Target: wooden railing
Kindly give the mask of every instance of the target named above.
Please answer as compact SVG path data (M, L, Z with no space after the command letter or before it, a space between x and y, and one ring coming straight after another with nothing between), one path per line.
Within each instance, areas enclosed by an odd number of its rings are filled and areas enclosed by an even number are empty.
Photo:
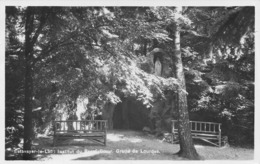
M190 127L192 135L193 138L200 139L204 141L220 147L221 145L221 123L210 122L194 121L190 121ZM177 135L178 137L178 124L177 120L172 120L172 130L173 138L172 142L174 142L174 137L175 139ZM217 143L216 143L211 140L217 140Z
M54 131L57 132L76 132L74 131L81 132L89 132L102 131L106 131L107 127L107 121L105 120L72 120L69 120L65 121L54 121Z
M61 138L84 138L101 143L105 145L106 145L107 124L107 120L68 120L64 121L53 121L54 134L53 139L53 145L55 145L56 141Z

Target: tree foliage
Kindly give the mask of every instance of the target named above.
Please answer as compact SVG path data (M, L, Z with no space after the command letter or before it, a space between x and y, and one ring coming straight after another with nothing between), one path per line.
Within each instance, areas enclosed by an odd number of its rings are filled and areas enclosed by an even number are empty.
M205 120L214 120L223 123L223 130L225 134L229 136L231 143L246 142L253 143L254 103L254 17L254 7L228 7L226 8L190 8L189 16L194 22L193 28L197 32L184 32L183 37L183 42L185 49L183 49L185 56L184 60L187 68L186 75L188 82L189 101L190 109L194 115L194 119ZM197 112L201 117L196 116Z

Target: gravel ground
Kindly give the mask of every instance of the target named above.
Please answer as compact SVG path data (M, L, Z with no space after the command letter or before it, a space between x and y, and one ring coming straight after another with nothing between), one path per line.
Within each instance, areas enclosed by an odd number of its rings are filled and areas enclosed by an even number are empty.
M35 142L35 149L45 151L37 155L37 159L45 161L48 160L186 160L172 154L178 152L179 148L179 144L171 144L163 141L151 135L144 134L143 132L131 131L122 130L122 131L116 130L118 131L113 130L108 132L107 137L107 146L103 146L93 142L86 140L78 140L72 139L57 143L59 144L55 147L51 147L52 139L50 138L38 138ZM231 147L222 147L220 148L208 145L202 144L195 144L196 150L204 160L253 160L254 149Z

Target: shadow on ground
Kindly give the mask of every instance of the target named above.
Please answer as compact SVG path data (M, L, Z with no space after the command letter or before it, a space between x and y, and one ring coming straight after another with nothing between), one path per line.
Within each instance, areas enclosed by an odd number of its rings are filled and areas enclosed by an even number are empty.
M146 134L142 132L121 130L114 130L108 132L107 137L107 146L103 146L97 143L94 143L86 139L73 139L63 140L59 141L55 147L52 147L52 137L48 137L38 136L34 141L34 150L41 150L45 153L34 154L34 158L41 161L54 160L64 160L62 161L71 160L186 160L175 155L173 155L179 151L179 144L171 144L163 141L151 135ZM227 147L223 147L219 148L199 141L195 141L195 147L197 151L203 159L208 160L253 160L254 149L241 148ZM12 157L11 160L15 160L15 157Z

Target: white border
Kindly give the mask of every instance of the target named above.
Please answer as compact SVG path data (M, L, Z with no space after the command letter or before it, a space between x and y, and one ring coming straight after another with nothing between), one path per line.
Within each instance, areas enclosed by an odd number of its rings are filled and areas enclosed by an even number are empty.
M0 2L7 6L11 5L12 6L16 5L29 6L27 5L34 6L254 6L258 4L259 4L259 0L159 0L161 1L155 0L92 0L94 1L88 0L54 0L56 1L50 0L3 0Z
M260 41L259 43L260 31L259 21L260 7L260 0L158 0L93 0L32 0L0 0L0 37L1 35L0 44L0 72L1 70L0 78L1 82L0 89L0 107L1 111L0 116L0 129L2 130L0 134L0 146L1 150L0 157L0 163L11 162L13 161L6 161L4 156L5 152L4 150L5 146L4 139L5 137L3 132L5 123L5 62L4 58L5 50L5 6L255 6L256 18L255 26L256 31L255 35L256 39L255 44L256 55L255 68L255 133L255 156L254 160L239 161L235 160L229 160L213 161L209 160L203 161L141 161L137 160L131 161L105 161L107 163L119 163L123 162L130 163L144 163L142 162L156 163L160 162L167 163L198 163L217 163L240 164L238 163L249 164L260 163L260 159L259 152L260 141L259 128L256 126L260 124L259 116L260 112L258 108L260 101L257 101L260 96L258 91L260 90L259 85L258 85L260 81L259 76L259 64L260 58L259 49ZM104 161L78 161L81 163L91 162L99 163L103 163ZM23 163L27 161L14 161L14 162ZM66 163L70 163L72 161L61 161ZM40 162L38 161L32 161L35 162ZM53 161L47 161L50 162L55 162Z

